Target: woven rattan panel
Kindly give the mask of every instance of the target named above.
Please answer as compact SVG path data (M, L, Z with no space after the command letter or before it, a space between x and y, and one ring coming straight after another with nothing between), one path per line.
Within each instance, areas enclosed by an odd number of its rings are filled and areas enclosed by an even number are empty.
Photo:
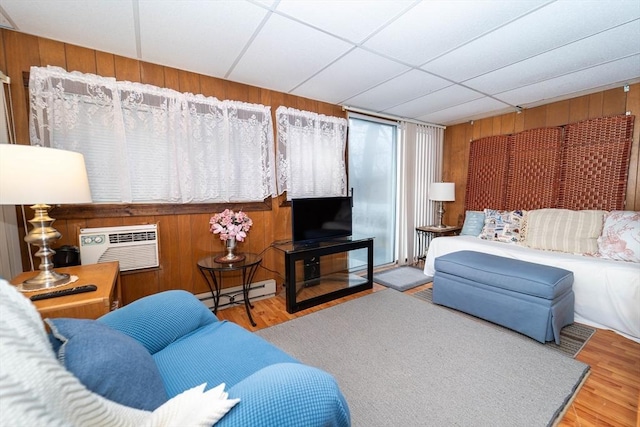
M465 210L482 210L486 208L497 209L504 209L506 188L508 159L509 155L508 150L510 136L502 135L482 138L471 142L465 202Z
M512 136L509 149L509 161L508 166L505 209L510 210L520 209L527 210L552 207L556 204L558 195L561 158L561 150L563 131L560 127L550 127L523 131Z
M562 208L578 210L583 209L624 210L626 186L633 130L634 116L613 116L584 121L566 126L561 169L558 208Z

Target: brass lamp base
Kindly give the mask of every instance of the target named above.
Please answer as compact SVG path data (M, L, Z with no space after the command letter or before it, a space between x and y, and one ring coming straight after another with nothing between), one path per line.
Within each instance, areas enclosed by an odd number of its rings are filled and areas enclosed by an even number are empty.
M37 204L30 207L35 211L34 218L29 221L33 227L29 233L24 239L27 243L32 244L41 248L34 254L42 259L38 268L41 270L38 275L22 283L22 290L27 291L31 291L59 286L69 281L71 277L67 274L60 274L55 272L53 267L52 256L56 253L49 245L59 239L61 235L56 229L51 226L55 220L49 217L48 212L51 207L45 204Z
M26 291L32 291L42 289L50 288L58 286L65 284L70 281L70 274L61 274L54 271L41 271L38 275L32 278L25 281L21 284L21 288Z

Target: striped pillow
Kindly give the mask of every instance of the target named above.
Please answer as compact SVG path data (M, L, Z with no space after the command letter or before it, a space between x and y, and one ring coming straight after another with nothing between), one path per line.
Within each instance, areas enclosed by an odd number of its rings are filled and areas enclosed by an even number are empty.
M598 250L597 238L602 234L604 215L607 211L597 210L586 210L576 211L565 209L541 209L529 211L527 218L525 238L523 243L530 248L580 254L596 254Z

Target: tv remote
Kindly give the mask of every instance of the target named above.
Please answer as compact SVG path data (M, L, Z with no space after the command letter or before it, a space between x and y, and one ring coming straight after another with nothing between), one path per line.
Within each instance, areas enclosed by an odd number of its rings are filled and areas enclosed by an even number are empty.
M30 299L32 301L36 301L41 300L80 293L96 291L98 286L91 284L85 285L67 289L63 289L44 293L31 296Z

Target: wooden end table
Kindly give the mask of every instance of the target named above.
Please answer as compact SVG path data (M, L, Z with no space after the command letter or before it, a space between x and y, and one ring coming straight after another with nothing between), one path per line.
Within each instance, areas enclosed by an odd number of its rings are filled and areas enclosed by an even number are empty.
M77 266L70 267L56 268L56 272L78 276L78 280L67 285L27 292L21 292L28 298L33 295L91 284L98 286L96 291L57 297L33 302L42 318L57 318L62 317L96 319L118 307L122 300L119 269L119 262L110 262ZM12 285L17 285L34 276L38 273L33 271L22 273L11 280Z

